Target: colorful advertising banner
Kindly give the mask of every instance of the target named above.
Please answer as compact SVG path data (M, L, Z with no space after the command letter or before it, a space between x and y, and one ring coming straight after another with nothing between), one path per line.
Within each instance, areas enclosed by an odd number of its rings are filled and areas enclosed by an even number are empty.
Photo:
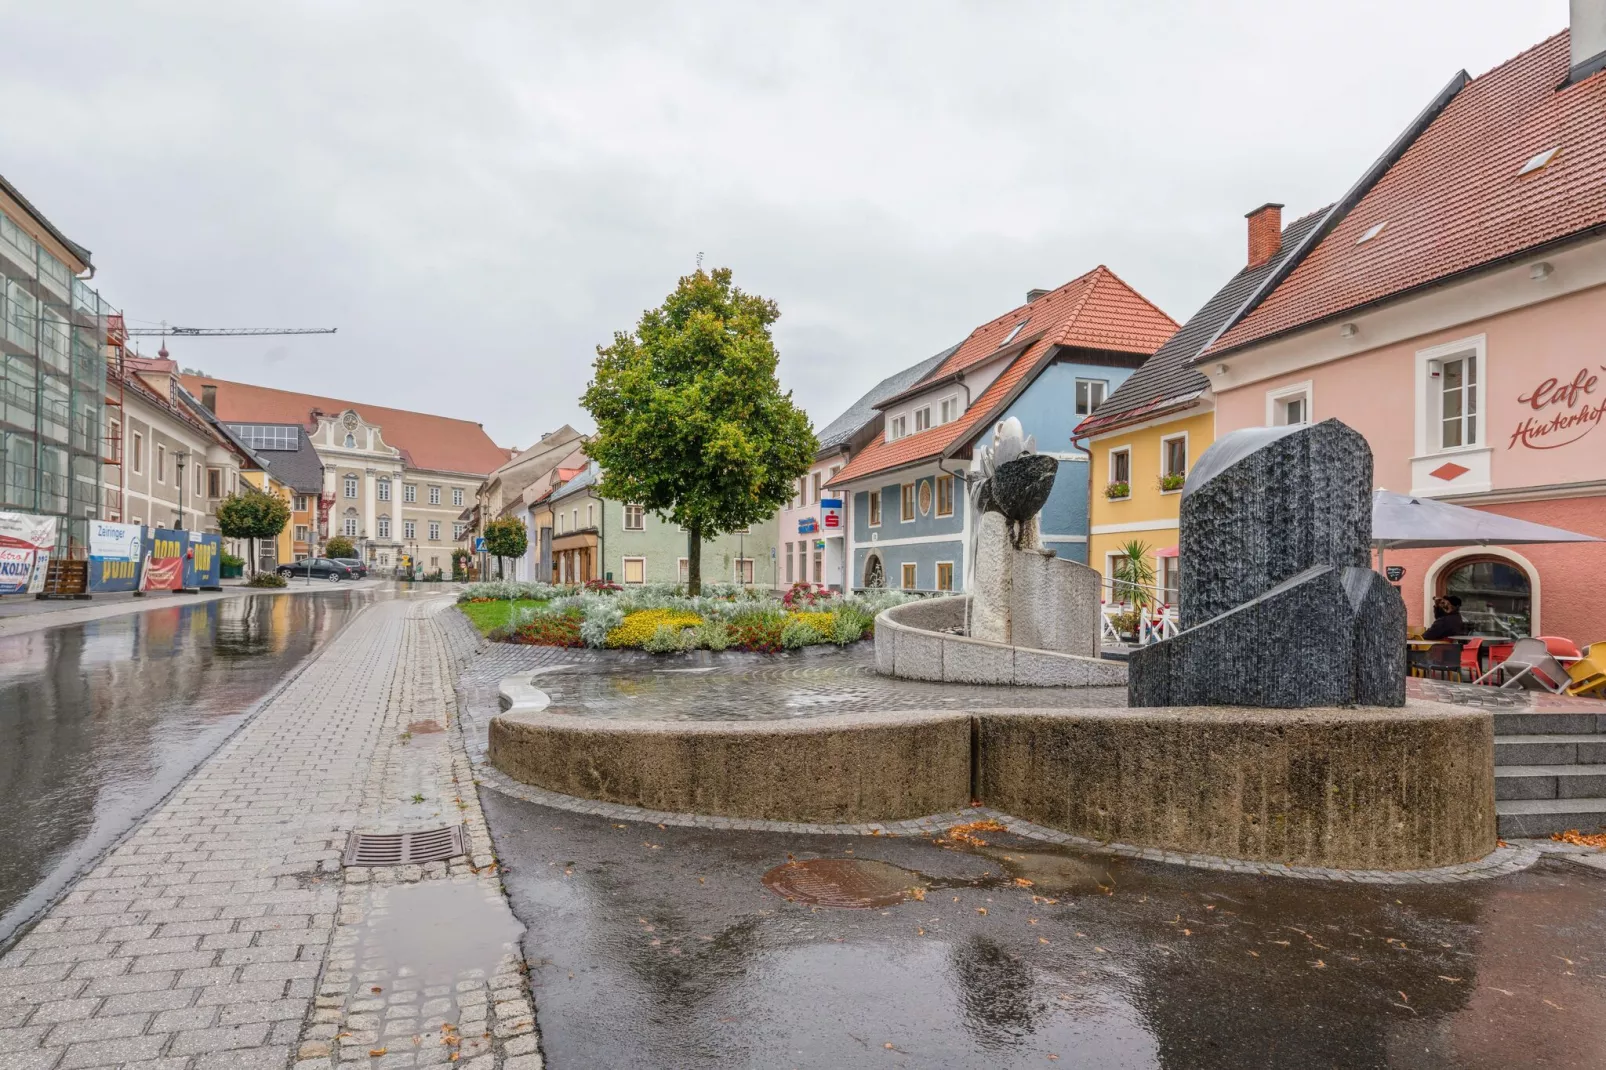
M142 526L98 521L90 521L89 591L93 593L137 590L139 568L144 548L144 530Z
M57 531L57 518L0 511L0 594L37 594L43 589L51 550L55 546Z
M205 588L218 588L221 576L221 535L192 532L188 532L189 540L183 568L183 587L188 589Z
M188 548L188 533L177 529L147 529L144 544L144 555L138 590L143 591L162 590L179 591L183 578L186 552Z

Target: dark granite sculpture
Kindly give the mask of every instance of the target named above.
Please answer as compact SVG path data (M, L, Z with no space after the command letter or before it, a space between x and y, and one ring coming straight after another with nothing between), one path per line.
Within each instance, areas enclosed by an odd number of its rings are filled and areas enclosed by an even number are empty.
M1365 438L1337 420L1315 425L1248 429L1225 435L1202 456L1187 480L1181 510L1181 632L1174 638L1134 651L1129 664L1130 706L1226 705L1289 708L1359 705L1404 705L1405 609L1398 593L1370 567L1372 460Z
M1018 550L1022 548L1021 535L1025 525L1037 516L1050 497L1058 471L1058 460L1052 456L1037 454L1025 454L999 466L991 478L983 483L978 496L979 512L1000 512L1010 523L1011 540Z

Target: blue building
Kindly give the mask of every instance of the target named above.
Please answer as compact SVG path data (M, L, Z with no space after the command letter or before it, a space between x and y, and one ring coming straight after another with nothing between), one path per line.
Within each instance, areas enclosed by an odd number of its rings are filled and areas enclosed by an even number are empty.
M975 329L958 349L911 386L875 403L882 416L882 432L830 480L830 489L848 499L849 529L846 551L850 587L888 586L916 590L964 590L969 576L972 519L965 489L972 472L974 447L989 438L996 423L1013 415L1061 465L1054 492L1038 519L1042 542L1063 557L1086 562L1090 483L1084 451L1055 448L1069 441L1074 428L1177 329L1176 323L1102 265L1053 291L1032 290L1027 303Z

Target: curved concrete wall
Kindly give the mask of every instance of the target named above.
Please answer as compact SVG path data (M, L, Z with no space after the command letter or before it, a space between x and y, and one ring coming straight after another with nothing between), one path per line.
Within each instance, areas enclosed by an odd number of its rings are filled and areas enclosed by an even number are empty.
M492 719L489 732L489 758L496 767L520 781L565 794L655 810L810 823L852 823L909 818L964 808L970 798L971 720L964 712L903 712L813 717L786 722L640 722L545 713Z
M905 679L1014 686L1125 686L1128 679L1126 663L1006 645L954 634L963 624L967 596L917 600L884 611L877 616L875 633L876 667L881 674Z
M981 797L990 805L1037 823L1090 839L1242 859L1352 869L1420 869L1474 861L1496 848L1492 719L1488 713L1444 705L1414 702L1403 709L1354 708L1289 711L1215 707L1054 712L1006 711L981 716L978 773Z
M563 794L657 810L808 823L857 823L895 820L961 809L970 801L973 721L977 725L974 756L979 795L986 805L1082 838L1196 854L1343 869L1410 870L1472 862L1495 849L1492 717L1486 712L1414 701L1403 709L1271 710L1210 708L997 711L844 715L780 722L635 722L539 713L494 718L490 727L490 760L514 779Z

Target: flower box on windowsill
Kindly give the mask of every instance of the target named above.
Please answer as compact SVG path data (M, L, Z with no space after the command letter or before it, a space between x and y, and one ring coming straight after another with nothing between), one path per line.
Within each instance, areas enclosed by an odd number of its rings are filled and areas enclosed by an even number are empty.
M1186 481L1186 473L1167 473L1158 477L1157 486L1161 493L1175 493L1182 490Z
M1104 492L1107 499L1112 501L1128 499L1131 494L1131 488L1129 483L1125 481L1111 481L1106 487Z

